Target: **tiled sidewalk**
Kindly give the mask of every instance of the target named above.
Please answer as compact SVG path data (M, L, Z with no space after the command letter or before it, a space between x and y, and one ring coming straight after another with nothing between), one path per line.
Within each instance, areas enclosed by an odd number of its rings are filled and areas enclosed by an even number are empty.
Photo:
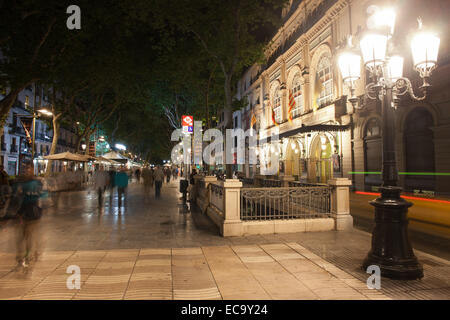
M321 258L297 243L292 243L163 249L133 249L102 251L57 251L44 253L41 259L28 274L18 271L10 271L14 264L13 255L9 253L0 254L0 299L184 299L192 300L201 299L253 299L257 300L280 299L390 299L377 290L369 290L365 283ZM66 272L69 265L78 265L81 270L81 290L68 290L66 283L70 275Z
M153 195L144 194L142 186L134 184L129 187L126 205L119 210L116 197L112 203L105 201L105 207L99 211L95 194L87 192L62 193L52 206L47 207L42 223L43 257L36 265L32 274L11 271L14 266L15 231L13 223L0 228L0 299L123 299L348 299L450 299L450 261L415 250L416 255L424 267L424 279L411 281L396 281L382 278L381 291L367 290L366 282L369 275L361 269L361 265L371 246L371 234L354 229L348 232L317 232L282 234L256 235L244 237L220 237L216 226L204 215L181 204L175 182L164 185L162 199L154 200ZM65 284L69 275L66 270L69 265L78 265L81 269L81 290L68 290ZM434 255L445 257L445 250L436 249Z

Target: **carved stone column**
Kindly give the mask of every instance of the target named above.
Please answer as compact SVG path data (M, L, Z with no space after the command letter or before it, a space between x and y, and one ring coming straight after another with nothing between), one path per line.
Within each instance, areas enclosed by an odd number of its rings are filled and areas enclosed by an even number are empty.
M221 232L222 236L241 236L243 231L242 226L242 222L240 218L240 190L243 184L239 180L235 179L227 179L223 182L224 192L224 218L223 223L221 228Z
M352 184L350 179L345 178L335 178L328 181L328 185L332 186L331 203L331 208L332 216L335 220L335 226L337 231L350 230L353 228L353 219L350 214L349 195L349 186Z

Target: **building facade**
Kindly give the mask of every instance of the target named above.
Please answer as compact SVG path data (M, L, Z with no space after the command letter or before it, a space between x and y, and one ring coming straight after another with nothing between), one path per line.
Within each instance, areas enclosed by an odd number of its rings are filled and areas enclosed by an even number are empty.
M49 106L48 94L42 87L31 85L24 89L18 96L16 101L10 111L5 124L1 141L0 162L4 167L9 176L14 176L22 174L24 165L32 162L32 151L30 146L27 142L27 136L20 120L21 117L32 117L33 107L38 108L45 108ZM45 172L47 161L42 158L49 154L51 148L53 136L53 132L51 124L51 118L37 118L35 124L35 158L34 160L35 174L41 174ZM61 127L57 146L56 153L66 151L75 152L75 146L76 136L75 131ZM58 167L53 169L60 171Z
M376 191L381 183L381 103L365 98L364 92L366 84L370 82L362 65L360 79L355 83L359 109L354 109L348 100L349 90L343 83L336 61L337 55L350 34L356 43L366 27L371 5L395 7L397 13L396 28L398 47L405 58L404 75L411 79L416 89L420 86L420 79L417 72L413 70L408 40L409 32L417 30L416 17L422 17L423 23L439 33L441 40L437 69L433 73L431 79L432 87L427 98L420 102L402 99L396 113L396 133L397 161L400 174L399 185L408 191L450 194L450 154L450 79L447 75L450 68L450 55L448 35L449 23L445 16L450 4L445 0L424 1L312 0L292 1L283 12L283 24L272 40L270 48L266 51L267 65L253 65L243 75L238 84L237 99L248 98L249 106L243 112L242 128L249 129L251 125L258 132L260 158L269 157L272 152L278 153L281 160L278 175L287 175L306 182L325 182L334 177L346 177L352 180L354 189ZM279 146L274 149L266 143L275 132L281 138ZM243 171L250 177L258 173L258 165L246 164ZM254 116L257 121L248 121Z

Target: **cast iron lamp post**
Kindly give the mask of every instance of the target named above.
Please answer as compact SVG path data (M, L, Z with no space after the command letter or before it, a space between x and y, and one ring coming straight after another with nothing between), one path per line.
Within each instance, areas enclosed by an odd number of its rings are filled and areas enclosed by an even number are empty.
M34 166L35 146L35 136L36 136L35 132L36 122L36 118L37 118L42 114L49 117L54 116L52 112L44 108L37 110L37 113L34 108L33 106L33 110L31 115L16 115L19 117L28 118L32 117L32 125L31 129L32 135L32 147L31 156L32 160L31 161L33 169L34 171Z
M365 94L371 99L381 101L382 109L382 177L381 196L369 203L375 207L375 225L372 235L372 247L363 263L364 270L371 265L376 265L380 267L381 275L394 279L415 279L423 277L423 268L415 256L409 239L407 227L408 223L407 214L408 208L413 204L400 197L401 188L397 186L398 170L396 162L395 141L395 111L399 103L399 96L409 94L412 99L418 101L425 99L429 85L428 80L433 70L436 66L440 39L432 33L423 31L419 20L419 32L412 38L411 45L412 55L414 62L414 69L418 71L423 83L420 88L424 96L415 96L410 80L402 76L403 70L403 58L397 55L387 56L387 45L390 38L395 18L395 14L393 19L387 19L384 15L384 21L376 21L381 30L368 32L361 37L360 44L364 65L369 71L372 81L365 87ZM342 52L338 59L338 64L345 84L349 87L350 95L349 100L354 108L358 109L355 93L355 82L360 76L361 57L354 49ZM392 11L387 11L392 15Z

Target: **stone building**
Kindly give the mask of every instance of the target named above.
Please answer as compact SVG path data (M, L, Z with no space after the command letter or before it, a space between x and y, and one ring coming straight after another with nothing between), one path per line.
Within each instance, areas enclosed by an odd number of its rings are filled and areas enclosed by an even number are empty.
M31 85L20 92L7 118L1 138L0 161L9 175L14 176L21 173L24 164L31 162L32 152L30 145L28 144L25 131L20 120L21 117L31 117L34 103L37 108L47 108L49 103L48 93L42 87ZM45 172L47 161L43 159L43 156L48 155L50 151L52 142L53 134L51 123L51 118L47 118L48 122L43 118L37 118L35 124L36 128L35 141L35 157L34 162L35 166L35 174L39 174ZM68 129L61 127L56 152L62 152L66 151L75 152L75 147L76 135L73 129Z
M281 159L278 175L292 176L296 179L311 182L325 182L333 177L347 177L352 180L354 189L373 191L381 184L381 116L380 103L367 99L364 94L365 85L370 82L363 66L361 77L356 84L359 109L354 110L347 98L350 90L344 85L336 62L339 49L344 46L350 34L356 44L361 34L366 28L371 5L392 6L396 9L395 44L404 57L404 76L410 78L418 95L421 82L417 72L413 70L409 44L410 34L418 29L416 17L422 17L424 25L437 31L441 39L437 68L430 77L432 86L425 101L417 102L407 98L402 99L396 113L396 129L397 161L400 174L399 185L409 192L428 192L442 194L450 194L450 165L450 79L448 75L450 67L450 55L448 34L449 26L447 14L450 3L444 0L427 1L309 0L292 0L283 11L283 23L272 39L271 46L266 50L267 63L263 65L252 65L242 76L238 84L237 98L247 97L249 105L243 112L242 128L249 130L252 116L257 118L253 127L259 134L259 154L268 156L272 152L277 152ZM275 131L279 132L281 142L277 151L264 144ZM258 173L258 166L246 164L243 169L248 177Z

